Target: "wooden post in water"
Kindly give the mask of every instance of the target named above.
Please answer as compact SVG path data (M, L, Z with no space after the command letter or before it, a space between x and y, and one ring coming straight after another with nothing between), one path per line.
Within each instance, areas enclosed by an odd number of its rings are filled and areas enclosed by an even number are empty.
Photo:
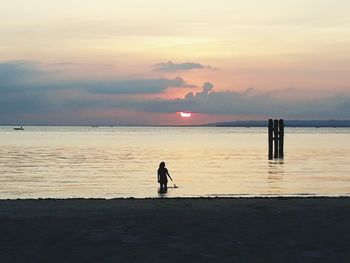
M273 120L271 119L269 119L268 126L268 156L269 160L272 160L273 158Z
M276 118L274 121L274 158L278 158L279 150L279 132L278 128L279 126L278 124L279 122Z
M284 123L283 119L277 120L279 119L269 119L268 126L268 157L270 161L274 158L283 158L284 156Z
M284 155L284 123L283 119L280 119L279 122L279 158L283 159Z

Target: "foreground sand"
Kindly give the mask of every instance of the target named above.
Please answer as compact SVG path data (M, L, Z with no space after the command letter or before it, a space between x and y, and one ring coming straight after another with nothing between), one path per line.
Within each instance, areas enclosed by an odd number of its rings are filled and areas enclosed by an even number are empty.
M217 262L350 262L350 198L259 198L257 199L157 199L139 200L135 199L95 200L30 200L0 201L0 262Z

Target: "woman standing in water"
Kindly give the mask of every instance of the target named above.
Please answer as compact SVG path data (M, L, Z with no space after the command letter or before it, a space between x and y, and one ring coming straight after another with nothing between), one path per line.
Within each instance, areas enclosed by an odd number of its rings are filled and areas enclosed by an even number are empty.
M167 181L168 183L167 176L168 176L172 182L172 179L167 169L166 167L165 169L165 163L163 162L162 161L159 165L158 174L157 179L158 177L158 182L160 185L160 193L164 193L167 192Z

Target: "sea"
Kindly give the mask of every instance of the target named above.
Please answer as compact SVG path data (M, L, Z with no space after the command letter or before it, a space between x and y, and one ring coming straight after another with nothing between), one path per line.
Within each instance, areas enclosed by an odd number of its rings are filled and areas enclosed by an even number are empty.
M242 197L271 196L350 196L350 128L285 128L285 148L284 159L268 160L267 128L205 127L143 127L25 126L23 131L15 131L11 126L0 126L0 199L55 198L144 198L187 197ZM173 181L169 181L167 194L158 194L157 169L161 161L165 162Z

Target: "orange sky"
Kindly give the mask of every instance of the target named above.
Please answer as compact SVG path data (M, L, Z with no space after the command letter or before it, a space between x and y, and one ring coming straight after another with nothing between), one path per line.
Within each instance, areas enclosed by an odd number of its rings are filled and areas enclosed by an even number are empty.
M304 111L294 111L290 106L290 113L282 113L285 117L312 118L347 118L348 112L343 110L348 102L343 100L335 102L336 98L349 96L350 72L350 2L345 0L287 0L280 2L272 0L220 0L216 1L182 0L137 0L121 1L103 0L99 1L79 0L46 1L42 0L13 0L3 2L0 11L0 76L5 84L0 87L4 103L28 103L27 109L32 109L34 117L36 107L31 106L28 93L30 89L41 94L45 93L39 104L43 107L38 113L44 111L50 116L49 104L54 102L56 117L64 122L64 116L59 116L60 105L65 105L55 94L65 100L76 100L75 105L85 105L80 108L73 107L67 110L81 112L81 118L88 122L99 121L125 123L132 119L135 123L163 124L196 123L227 120L262 118L277 111L268 108L263 100L272 93L282 94L285 101L309 99L308 104L303 105ZM239 101L252 99L244 92L252 87L254 91L254 101L261 107L253 111L241 108L230 108L228 99L219 109L220 96ZM209 82L215 86L208 92L208 108L202 95L188 100L183 100L187 93L201 93L204 82ZM189 120L178 119L176 112L182 110L180 105L190 105L188 109L199 111ZM26 121L28 110L22 113L8 107L1 115L11 114L15 118ZM117 82L114 92L110 82L101 93L95 89L104 80ZM317 115L317 104L329 103L328 110ZM124 91L126 83L134 86L132 92ZM30 84L21 94L15 88L21 87ZM142 84L143 80L151 85L159 85L154 89ZM180 87L173 84L178 77L182 80ZM164 104L152 100L168 100ZM120 100L130 100L130 106ZM31 64L23 69L22 63ZM306 109L313 114L304 115ZM3 117L0 121L5 122L9 119ZM115 98L115 103L109 100ZM53 84L62 82L67 84Z

